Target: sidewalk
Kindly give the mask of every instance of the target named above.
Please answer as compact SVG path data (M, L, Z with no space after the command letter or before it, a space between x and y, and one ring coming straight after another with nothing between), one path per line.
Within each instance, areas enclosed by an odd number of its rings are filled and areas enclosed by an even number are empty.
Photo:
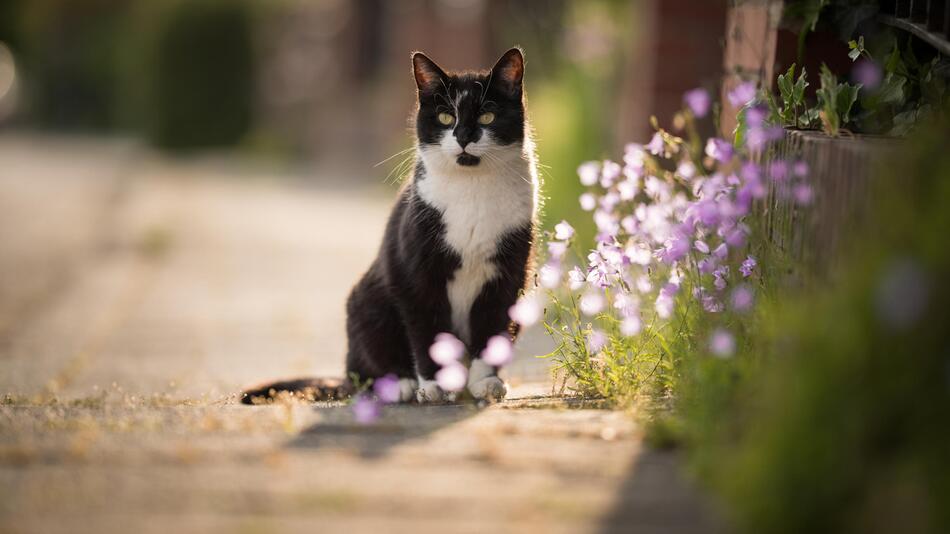
M170 162L128 144L46 140L0 135L0 395L9 394L0 409L0 532L269 532L287 529L394 532L612 532L710 532L710 521L697 497L681 479L673 455L644 450L635 424L624 414L594 409L569 400L538 397L550 389L545 362L533 357L546 349L544 337L529 331L507 376L514 389L506 402L482 409L471 406L391 406L375 426L358 426L342 404L241 407L233 395L243 386L282 376L340 376L345 348L343 305L348 290L374 257L394 192L382 188L339 187L346 177L315 181L208 160Z

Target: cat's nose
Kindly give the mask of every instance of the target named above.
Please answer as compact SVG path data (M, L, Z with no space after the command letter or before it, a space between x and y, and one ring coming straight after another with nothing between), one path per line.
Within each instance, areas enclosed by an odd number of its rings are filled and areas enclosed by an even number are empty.
M455 137L460 147L464 150L467 145L478 140L480 133L477 129L460 127L455 130Z

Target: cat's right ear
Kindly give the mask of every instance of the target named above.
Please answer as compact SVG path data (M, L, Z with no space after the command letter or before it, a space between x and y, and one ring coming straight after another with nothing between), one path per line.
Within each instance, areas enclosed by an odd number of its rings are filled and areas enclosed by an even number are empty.
M414 75L419 93L432 93L444 87L444 80L446 75L438 65L421 52L415 52L412 57L413 69Z

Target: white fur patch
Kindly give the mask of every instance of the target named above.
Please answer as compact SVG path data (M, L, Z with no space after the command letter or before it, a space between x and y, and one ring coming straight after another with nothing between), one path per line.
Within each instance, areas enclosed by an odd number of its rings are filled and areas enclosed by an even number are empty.
M455 159L462 151L451 130L447 130L438 146L420 147L419 154L426 168L426 177L416 184L420 197L441 212L446 229L445 241L461 258L462 264L446 286L452 310L452 324L462 341L470 342L469 314L472 305L486 283L497 275L495 266L491 261L501 237L534 219L538 185L531 140L527 136L523 145L498 146L485 131L478 142L467 145L466 151L481 158L478 166L460 166Z
M418 388L416 391L416 395L417 401L421 403L432 402L442 402L445 397L445 393L436 381L420 379Z
M495 375L494 369L480 359L473 360L469 371L467 387L472 396L478 400L486 400L493 401L503 399L506 395L507 389L503 381Z
M472 360L471 365L469 369L467 383L470 388L474 383L478 382L487 377L495 376L495 371L493 367L487 364L479 358L477 358Z
M410 378L403 378L398 381L400 392L400 402L408 402L415 398L418 385L418 381Z

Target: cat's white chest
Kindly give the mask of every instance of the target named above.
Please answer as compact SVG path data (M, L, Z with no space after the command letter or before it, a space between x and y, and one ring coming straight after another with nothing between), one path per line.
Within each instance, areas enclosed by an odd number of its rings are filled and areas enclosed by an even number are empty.
M452 311L452 324L464 342L470 342L469 315L473 304L486 284L498 274L493 259L497 252L500 240L507 234L531 222L535 212L536 181L533 170L527 161L517 168L479 174L468 171L436 174L429 172L417 185L420 196L428 203L441 211L445 232L444 241L461 259L461 264L447 284L447 292Z

